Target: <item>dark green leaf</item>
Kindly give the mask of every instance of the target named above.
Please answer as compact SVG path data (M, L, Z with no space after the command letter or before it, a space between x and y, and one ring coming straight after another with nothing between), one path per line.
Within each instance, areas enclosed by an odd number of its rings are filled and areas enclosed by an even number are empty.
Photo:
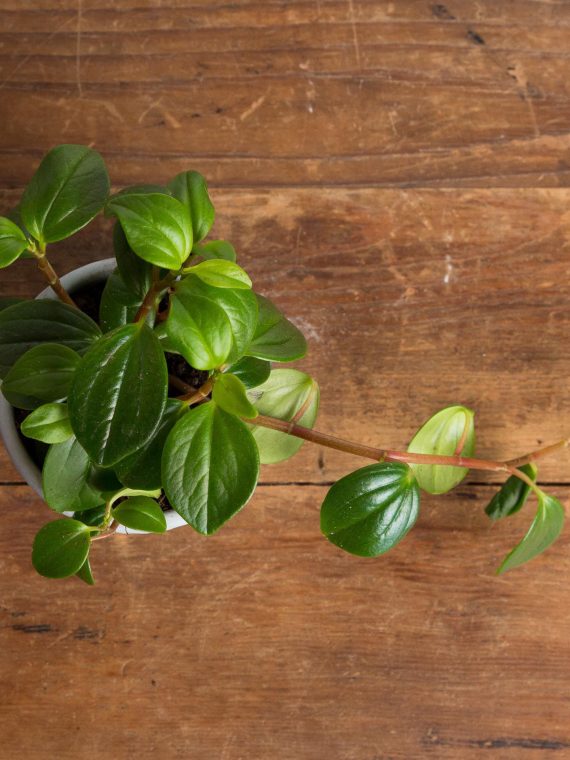
M192 244L192 225L187 209L177 199L167 195L155 193L147 195L130 194L114 196L107 204L108 212L117 216L124 231L131 249L141 258L152 264L172 270L179 270L191 252Z
M37 572L46 577L55 578L63 578L76 574L81 568L87 559L90 543L90 529L81 522L68 518L64 518L49 523L42 527L35 537L32 553L32 561Z
M129 324L107 334L87 352L76 372L68 400L70 418L75 434L93 461L108 468L146 445L156 431L165 407L168 387L166 360L159 341L146 324Z
M228 373L220 375L216 380L213 389L212 400L219 406L226 411L237 416L252 419L258 415L257 409L251 404L248 398L245 385L234 375Z
M199 242L208 234L214 222L215 214L214 208L209 197L206 182L202 175L195 171L187 171L177 175L168 185L174 196L188 208L192 222L194 241Z
M104 332L108 332L116 328L134 321L143 299L126 286L119 272L113 272L108 279L102 294L100 305L100 323Z
M104 520L106 509L106 504L103 503L98 506L87 510L79 511L74 512L73 517L86 525L94 527L100 526Z
M232 244L224 240L216 240L200 245L195 245L193 248L193 252L207 260L218 259L234 262L236 261L236 253Z
M166 442L162 458L163 486L170 504L196 530L205 535L212 534L247 503L255 488L259 472L259 459L255 441L243 422L210 402L193 409L176 424Z
M360 556L373 557L384 553L396 545L406 534L415 523L419 510L419 490L411 470L407 465L399 463L379 463L362 468L341 479L329 490L321 509L321 530L328 540L348 552Z
M228 261L216 260L202 262L192 267L189 272L201 279L206 284L219 288L244 289L250 289L252 285L251 280L245 271L235 263Z
M49 444L62 443L72 437L73 433L69 419L67 407L65 404L57 403L48 403L38 408L26 417L21 424L21 430L22 434L29 438Z
M28 247L28 242L25 235L19 227L11 221L4 217L0 217L0 268L7 267L17 259Z
M499 574L524 564L546 550L558 537L562 531L564 520L564 509L557 499L540 491L538 498L538 507L536 515L526 535L522 540L504 559L497 572Z
M119 222L114 225L113 236L113 242L115 255L119 272L123 282L132 293L138 295L142 300L149 289L152 281L152 264L142 259L136 255L129 245L123 230Z
M75 372L80 361L79 355L69 347L46 343L32 348L17 360L4 379L1 388L3 394L10 404L21 409L35 409L45 403L60 400L66 398Z
M272 371L267 381L247 394L260 414L278 418L289 422L293 420L305 427L312 427L316 420L319 402L319 386L308 374L292 369L279 369ZM258 446L261 464L270 464L285 460L294 455L304 443L302 439L263 427L257 426L251 430Z
M92 573L90 565L89 557L88 556L78 572L77 570L76 576L82 580L89 585L94 585L95 582Z
M128 528L150 532L159 533L165 532L167 527L165 515L159 504L153 499L146 496L132 496L123 501L116 507L112 511L112 515L115 520Z
M64 442L52 445L49 450L43 465L42 478L42 488L45 501L53 509L58 512L69 511L82 511L98 507L104 500L101 489L95 487L91 482L94 472L94 467L85 451L76 438L72 437Z
M58 343L82 354L102 335L99 327L87 316L77 309L55 300L45 300L23 301L0 311L0 377L4 377L19 357L36 345L47 343Z
M441 410L431 417L418 431L407 449L411 453L446 456L452 456L457 452L466 457L472 457L475 449L474 413L468 408L461 406L451 406ZM442 465L414 465L411 466L421 488L431 494L443 494L455 488L464 478L468 472L468 468L453 467ZM456 451L461 443L461 450Z
M21 216L26 227L35 238L41 242L54 242L69 237L90 222L103 207L108 196L110 184L106 168L102 158L97 152L85 146L71 145L62 145L53 149L45 156L24 193L21 203Z
M253 340L247 349L246 354L262 359L279 362L290 362L301 358L306 354L307 346L306 341L302 333L288 320L282 314L272 302L259 294L255 294L259 305L259 317Z
M227 372L234 374L239 378L248 389L254 388L265 382L269 377L271 370L271 366L270 362L252 357L244 357L228 368Z
M152 184L139 184L125 187L117 193L117 196L138 195L146 196L150 194L161 194L169 196L173 195L168 188L162 185Z
M13 297L0 297L0 312L7 308L17 304L22 303L24 299Z
M507 480L491 500L485 510L487 515L494 520L500 519L514 514L520 510L524 505L530 493L530 486L516 476L511 476ZM530 463L518 468L527 475L534 481L536 481L538 470L534 464Z

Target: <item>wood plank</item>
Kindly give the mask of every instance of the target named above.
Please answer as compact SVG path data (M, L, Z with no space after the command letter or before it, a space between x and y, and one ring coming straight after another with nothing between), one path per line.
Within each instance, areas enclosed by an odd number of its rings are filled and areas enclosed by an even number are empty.
M318 760L323 757L461 760L484 757L519 760L567 755L570 749L568 714L570 610L569 584L559 582L570 573L569 539L566 534L548 553L525 568L497 579L492 573L498 559L526 531L528 511L494 527L481 512L490 490L485 487L464 489L454 497L427 499L417 527L396 550L374 561L348 557L319 537L318 511L324 488L260 488L251 504L215 537L207 540L184 528L164 536L124 537L102 542L94 549L93 563L98 585L89 590L74 580L51 582L34 575L29 560L32 533L49 514L24 488L0 488L3 518L0 546L2 596L0 729L5 757L108 760L110 750L115 757L152 758L256 758ZM561 499L570 497L567 487L556 492Z
M570 282L569 277L570 191L536 190L415 191L327 189L317 191L294 189L253 192L216 190L213 195L217 210L216 234L232 239L259 290L275 300L307 334L311 353L300 365L318 380L322 389L318 429L373 445L403 448L421 423L439 408L461 402L477 410L480 455L491 457L512 457L569 435L570 401L567 391ZM263 469L263 482L328 482L367 462L307 444L292 461ZM74 239L54 247L53 262L62 272L110 253L109 221L100 219ZM0 294L32 295L43 286L31 263L22 261L1 273ZM569 452L544 460L540 473L545 482L569 482ZM3 453L0 457L0 483L20 480ZM9 191L3 195L3 209L16 202L17 194ZM166 179L162 173L145 180Z

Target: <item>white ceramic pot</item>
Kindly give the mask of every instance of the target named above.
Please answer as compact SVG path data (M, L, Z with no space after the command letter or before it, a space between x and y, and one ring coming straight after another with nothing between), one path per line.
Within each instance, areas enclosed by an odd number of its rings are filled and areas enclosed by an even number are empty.
M14 465L27 482L39 496L43 498L41 472L30 456L21 439L16 425L12 408L0 392L0 432L6 448ZM116 267L116 262L113 257L85 265L63 276L61 281L66 290L71 293L90 284L105 281ZM174 511L170 510L165 513L168 530L187 525L183 518ZM55 294L49 286L35 298L40 299L57 299ZM143 533L143 531L137 531L120 526L117 532L130 534Z

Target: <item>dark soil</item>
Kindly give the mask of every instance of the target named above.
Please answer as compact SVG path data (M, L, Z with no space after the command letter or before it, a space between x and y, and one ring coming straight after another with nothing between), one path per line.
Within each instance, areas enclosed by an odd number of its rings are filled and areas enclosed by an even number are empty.
M79 309L86 314L97 323L99 323L99 308L102 295L106 282L105 280L72 292L72 297Z
M195 389L199 388L205 383L208 378L208 372L203 370L198 370L192 367L181 355L172 353L165 353L169 375L173 375L186 384ZM172 395L182 395L180 391L175 389Z

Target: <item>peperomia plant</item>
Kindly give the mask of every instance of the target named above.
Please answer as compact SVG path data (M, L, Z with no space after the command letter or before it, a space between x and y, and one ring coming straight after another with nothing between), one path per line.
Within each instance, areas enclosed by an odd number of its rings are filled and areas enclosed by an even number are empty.
M212 535L247 503L256 488L260 465L280 462L294 455L305 440L374 461L334 483L321 508L321 530L331 543L353 554L374 558L395 546L413 526L419 513L420 491L440 495L456 487L472 468L510 476L485 510L492 520L510 516L522 508L532 490L538 498L538 509L527 534L502 562L499 572L518 566L545 550L562 531L564 511L559 501L538 488L535 461L569 443L568 439L508 462L475 459L474 412L459 404L439 411L421 427L405 451L369 447L313 430L320 396L317 383L302 370L272 367L303 358L307 346L302 334L269 299L254 292L249 276L236 262L235 249L225 240L206 240L214 221L214 211L203 176L193 171L181 173L166 186L132 186L110 196L110 181L101 155L85 146L61 145L47 153L11 216L0 219L0 266L4 268L21 257L33 258L60 300L3 301L0 316L0 375L5 399L21 412L21 432L31 443L43 443L43 497L53 511L70 515L48 523L36 535L32 555L34 567L44 576L58 578L74 575L93 584L89 553L93 542L114 535L118 526L155 533L166 531L165 510L174 510L200 534ZM95 320L79 309L48 260L47 247L83 229L102 210L115 220L113 239L117 268L106 281Z

